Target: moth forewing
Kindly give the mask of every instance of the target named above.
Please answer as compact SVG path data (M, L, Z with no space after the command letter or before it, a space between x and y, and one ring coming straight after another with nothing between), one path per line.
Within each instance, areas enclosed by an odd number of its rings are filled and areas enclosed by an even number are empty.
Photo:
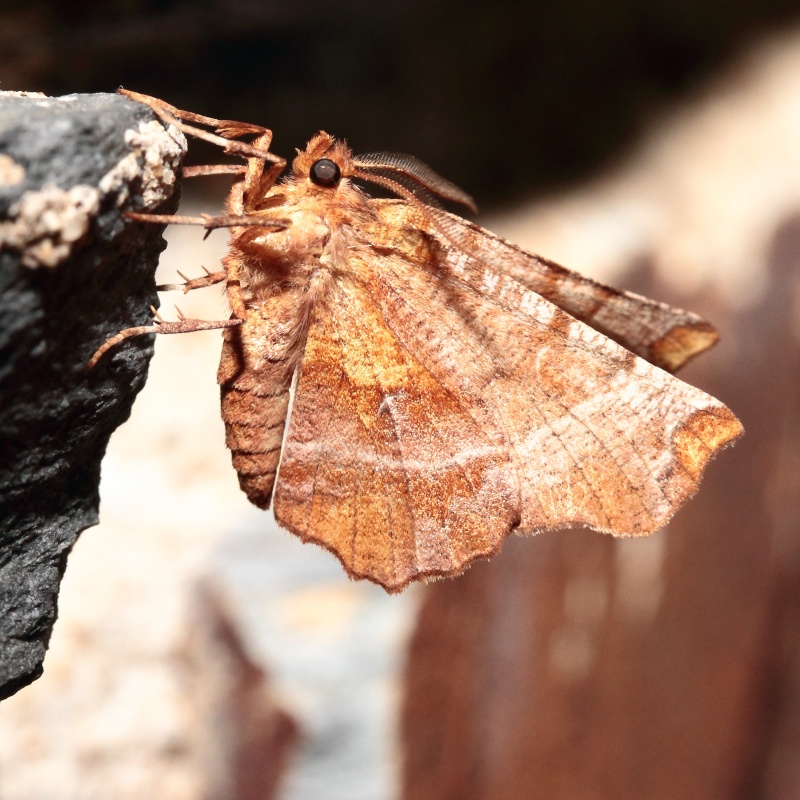
M368 578L395 592L416 579L457 574L477 558L491 556L510 531L533 532L577 524L620 535L647 534L660 527L697 488L700 475L712 456L741 433L739 421L720 403L640 358L617 342L621 340L663 366L670 360L656 346L676 329L713 330L694 315L589 281L404 192L402 200L374 200L346 181L364 167L336 142L320 133L297 159L293 176L275 190L283 199L271 212L291 219L298 230L269 234L258 266L241 257L240 269L266 293L256 304L291 285L313 293L315 302L302 304L304 338L291 417L282 436L280 471L272 497L278 524L336 554L351 577ZM273 324L260 313L225 338L271 347ZM254 498L265 477L252 468L257 452L234 452L243 487ZM337 163L342 180L325 185L336 172L327 166L315 176L314 166L322 159ZM260 391L259 403L273 403L272 394ZM613 333L616 341L589 326L593 323ZM226 414L228 427L246 424ZM273 283L253 274L267 269Z

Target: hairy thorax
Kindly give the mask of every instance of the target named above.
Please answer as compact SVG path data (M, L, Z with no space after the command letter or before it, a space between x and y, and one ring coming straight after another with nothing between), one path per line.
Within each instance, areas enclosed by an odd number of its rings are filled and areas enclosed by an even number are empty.
M308 198L299 198L297 202L290 205L281 216L291 224L285 230L271 231L256 228L246 229L232 238L231 252L241 256L240 270L248 285L255 301L262 300L265 292L270 293L274 284L285 284L302 285L307 284L316 270L320 267L320 260L330 239L331 231L322 209ZM268 217L268 210L263 214Z
M290 223L284 230L272 231L255 228L241 229L231 237L231 254L238 261L239 271L254 303L261 302L276 291L300 289L311 294L306 300L311 302L333 277L344 278L357 258L354 249L353 228L375 221L376 215L363 192L345 179L336 193L321 192L306 180L290 180L274 188L261 204L258 214L267 218L276 216L274 209L280 208L280 218Z

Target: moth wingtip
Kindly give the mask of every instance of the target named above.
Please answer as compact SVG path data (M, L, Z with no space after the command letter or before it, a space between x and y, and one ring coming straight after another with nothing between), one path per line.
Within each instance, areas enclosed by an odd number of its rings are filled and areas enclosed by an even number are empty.
M674 326L665 334L650 345L650 359L653 363L670 372L675 372L689 362L693 358L714 346L719 340L719 332L710 324L703 321L697 321Z

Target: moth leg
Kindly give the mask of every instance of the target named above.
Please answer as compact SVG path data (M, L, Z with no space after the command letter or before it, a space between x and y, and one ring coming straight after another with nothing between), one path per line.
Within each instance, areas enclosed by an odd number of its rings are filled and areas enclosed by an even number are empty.
M284 168L284 164L270 163L268 166L265 160L257 158L247 158L247 170L244 178L242 190L242 198L243 204L242 209L245 213L255 210L257 203L264 199L267 193L272 187Z
M243 320L239 318L217 321L193 319L186 318L180 310L176 307L179 319L175 321L165 321L156 308L151 305L151 311L154 317L152 325L132 327L124 330L109 339L97 350L88 363L88 369L92 369L103 355L110 349L126 339L148 334L175 334L232 327L241 324Z
M172 116L182 119L186 119L199 124L215 127L219 125L221 121L214 118L207 117L191 112L184 111L158 98L122 88L118 88L117 93L148 106L159 115L166 113Z
M225 164L217 164L213 165L199 165L184 167L182 169L182 174L185 179L213 175L227 174L244 175L248 169L245 165Z
M212 118L179 109L158 98L119 88L117 92L149 107L165 122L176 127L184 133L216 144L229 154L240 156L247 159L246 167L232 167L228 165L213 165L204 167L184 168L185 177L219 174L243 174L244 178L234 196L238 195L230 207L236 216L227 218L219 217L213 225L198 222L196 218L171 218L177 224L204 224L208 231L216 227L236 227L242 225L258 225L253 221L245 221L249 212L255 211L286 165L285 160L269 152L273 132L257 124ZM249 135L256 137L250 143L238 141L238 137ZM215 128L216 135L195 126L203 125Z
M226 297L231 308L233 316L244 322L247 318L247 309L242 291L242 285L240 277L238 264L235 259L229 257L223 260L226 276Z
M273 230L281 230L287 228L291 224L289 220L274 219L253 215L226 215L216 216L205 214L195 217L180 215L166 215L127 211L122 214L126 218L135 221L161 225L176 224L194 225L204 227L207 235L212 231L219 228L244 227L258 227Z
M261 159L274 165L281 164L281 171L285 165L285 160L269 152L272 135L270 130L259 125L212 118L179 109L157 98L120 88L117 92L149 107L164 121L180 130L184 133L210 142L219 146L228 154L251 158ZM220 135L215 134L184 122L184 120L198 124L214 127ZM256 135L253 143L240 142L234 138L243 135Z
M229 215L192 217L173 215L159 215L129 212L124 215L133 220L162 224L191 224L205 227L207 236L211 230L222 227L257 227L272 230L286 229L290 224L289 220L269 219L254 213L285 167L286 161L268 151L273 136L270 130L260 125L208 117L179 109L157 98L119 88L119 93L150 107L163 121L174 126L186 134L217 144L226 153L247 158L246 166L216 165L183 168L185 177L220 174L235 174L244 176L234 184L229 201ZM226 264L227 296L236 320L219 326L224 327L246 320L247 313L237 266ZM210 284L203 278L187 282L184 291ZM250 135L256 137L249 144L237 141L237 137ZM216 135L195 126L202 125L215 128ZM154 332L151 325L144 332Z
M227 274L223 271L211 272L203 266L202 268L206 274L202 277L190 279L178 270L178 274L185 282L181 284L161 284L156 287L158 291L163 291L182 290L184 294L194 289L203 288L224 281Z

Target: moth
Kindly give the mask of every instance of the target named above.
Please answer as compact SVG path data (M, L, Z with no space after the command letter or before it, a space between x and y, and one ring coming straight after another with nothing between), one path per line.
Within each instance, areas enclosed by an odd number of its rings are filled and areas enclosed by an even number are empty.
M725 405L671 374L718 339L712 326L692 313L598 283L524 250L441 207L441 199L474 208L470 196L412 156L384 153L354 156L346 144L320 131L294 159L290 175L278 182L284 161L268 151L272 133L260 126L219 120L181 111L159 100L124 91L184 131L215 141L246 160L246 166L195 167L193 174L237 171L224 216L196 219L130 214L133 219L230 227L230 248L220 271L163 288L189 290L224 282L232 313L229 320L165 322L157 313L153 326L125 330L98 350L93 363L110 347L133 335L223 328L223 346L218 375L226 438L242 489L257 507L272 508L280 526L333 552L351 578L364 578L396 593L415 580L458 575L475 560L493 556L510 533L532 533L578 525L619 536L639 536L658 530L695 491L710 460L743 433L741 424ZM395 199L374 199L355 183L368 181L391 191Z

